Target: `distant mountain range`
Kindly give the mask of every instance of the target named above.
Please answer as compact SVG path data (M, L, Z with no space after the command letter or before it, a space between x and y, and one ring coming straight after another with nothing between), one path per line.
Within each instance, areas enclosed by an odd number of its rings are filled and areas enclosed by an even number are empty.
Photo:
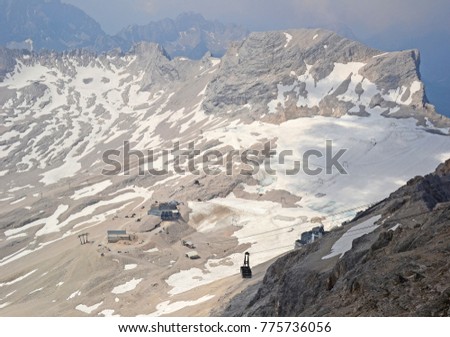
M245 28L235 25L225 25L217 21L207 21L202 15L193 13L183 13L174 20L168 19L150 23L144 26L134 25L128 27L119 32L114 38L120 46L122 50L129 50L133 44L143 41L161 44L170 56L185 56L194 59L198 59L205 55L206 52L211 52L213 56L223 56L227 49L230 42L241 40L247 36L248 32Z
M83 48L98 52L104 52L118 47L125 52L138 42L154 42L160 44L168 53L171 57L178 56L184 56L195 59L199 59L209 52L216 56L223 56L230 42L243 39L248 35L248 31L243 27L235 25L226 25L216 21L208 21L199 14L185 13L178 16L175 20L169 19L153 22L143 26L134 25L126 27L115 36L110 36L104 32L97 22L77 7L63 3L59 0L0 0L0 5L3 10L0 14L0 44L11 49L26 49L39 51L44 49L62 51Z

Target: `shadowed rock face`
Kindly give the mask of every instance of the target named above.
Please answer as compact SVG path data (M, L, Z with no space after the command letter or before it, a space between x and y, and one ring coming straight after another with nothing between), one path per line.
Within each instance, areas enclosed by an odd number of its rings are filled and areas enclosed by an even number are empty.
M367 210L345 226L330 233L321 240L305 248L291 253L279 259L269 268L263 281L257 289L253 288L235 297L222 314L226 316L424 316L450 316L450 271L450 160L436 168L436 172L423 177L416 177L379 204ZM335 258L322 261L321 257L329 251L331 245L345 232L361 220L369 218L381 214L378 229L353 241L352 248L341 259Z

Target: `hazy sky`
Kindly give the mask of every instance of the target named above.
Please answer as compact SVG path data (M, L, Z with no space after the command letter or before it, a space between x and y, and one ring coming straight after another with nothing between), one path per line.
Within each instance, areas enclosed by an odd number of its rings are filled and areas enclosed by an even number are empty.
M445 30L450 33L449 17L450 13L450 0L444 0L308 0L185 0L62 0L79 7L95 18L108 33L115 33L123 27L132 23L137 23L141 24L167 17L174 17L183 11L191 11L198 12L211 19L242 24L253 30L260 30L332 25L336 23L342 23L350 27L359 36L366 38L371 35L381 33L387 30L398 29L398 33L404 34L435 30Z

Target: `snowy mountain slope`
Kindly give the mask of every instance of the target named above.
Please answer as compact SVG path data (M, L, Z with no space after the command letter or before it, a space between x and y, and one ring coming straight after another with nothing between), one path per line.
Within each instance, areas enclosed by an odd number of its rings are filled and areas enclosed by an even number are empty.
M82 307L94 315L103 312L125 315L150 314L185 303L213 304L222 293L217 285L238 273L243 251L250 250L253 264L260 265L291 249L299 234L321 221L327 228L338 225L414 176L425 173L450 156L449 121L435 113L427 103L418 70L418 54L413 51L383 54L323 30L302 30L253 34L243 43L232 48L221 60L209 57L194 61L182 58L169 59L162 47L144 42L127 54L112 53L99 55L78 51L67 53L20 54L2 51L0 62L3 77L0 83L0 213L0 297L1 313L13 315L79 315ZM293 150L285 159L274 155L270 163L276 174L260 171L252 175L237 173L248 165L237 160L229 167L233 174L226 175L226 163L214 166L223 172L218 175L208 175L200 169L206 153L217 149L226 159L233 150L260 149L270 140L279 155L284 150ZM347 173L332 172L309 175L302 171L286 176L286 171L309 150L323 151L324 157L311 158L311 169L324 168L327 139L333 141L333 154L346 149L340 160ZM101 171L112 167L101 159L106 150L122 150L117 159L124 158L124 141L130 142L130 150L155 150L153 161L140 163L137 155L132 155L129 174L104 175ZM183 221L178 224L163 223L160 231L151 231L155 225L146 214L150 204L174 199L182 202ZM172 157L163 159L162 150L173 150L176 141L185 150L192 141L200 152L195 162L200 171L198 175L179 172ZM136 237L130 245L105 243L107 229L126 229ZM191 262L184 257L185 252L178 242L185 237L194 240L201 259ZM168 175L138 174L138 169L161 168L164 161L168 162ZM77 235L88 231L93 245L80 246ZM145 301L141 297L156 287L159 295ZM112 291L122 285L125 291L120 296ZM49 285L63 283L55 294ZM138 267L120 273L130 263ZM135 303L132 308L122 303Z

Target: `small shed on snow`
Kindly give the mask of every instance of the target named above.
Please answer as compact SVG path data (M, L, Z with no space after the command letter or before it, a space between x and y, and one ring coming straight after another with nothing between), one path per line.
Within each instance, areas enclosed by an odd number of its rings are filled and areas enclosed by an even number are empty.
M115 243L121 240L126 240L131 241L131 235L127 234L126 230L108 230L107 233L108 239L108 243Z
M200 257L196 251L191 251L187 253L186 252L186 257L192 260L197 259L201 258Z

